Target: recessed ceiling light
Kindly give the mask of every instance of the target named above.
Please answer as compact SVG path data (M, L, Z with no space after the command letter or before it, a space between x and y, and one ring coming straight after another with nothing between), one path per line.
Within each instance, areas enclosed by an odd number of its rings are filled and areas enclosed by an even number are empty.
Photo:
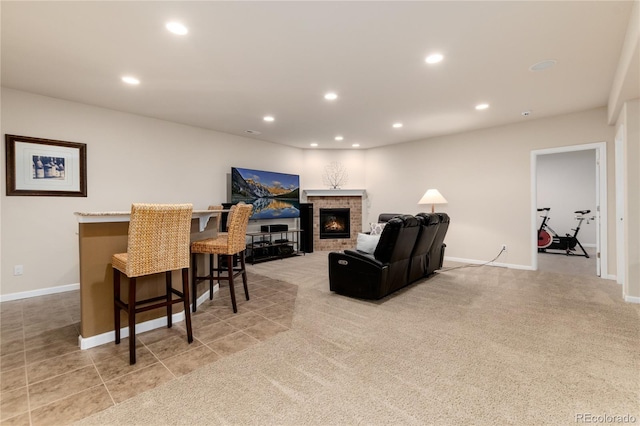
M167 30L177 35L184 35L188 33L188 31L187 27L182 24L178 22L168 22L166 25Z
M489 104L484 103L476 105L475 109L478 110L484 110L488 108L489 108Z
M317 147L318 145L318 143L311 143L310 146L313 147Z
M399 128L403 127L403 124L398 122L399 123L394 123L392 127L395 128Z
M263 119L264 121L269 122L273 122L275 120L273 116L264 116Z
M356 144L352 144L352 147L356 148L360 146L360 144L354 143Z
M345 138L344 137L339 135L334 138L337 141L341 141Z
M532 112L529 110L525 110L527 111L522 111L521 114L523 117L527 117L531 115Z
M540 71L548 69L554 66L557 62L556 60L545 60L532 65L529 68L530 71Z
M122 79L122 81L128 84L132 85L136 85L140 84L140 80L134 77L130 76L123 76Z
M336 93L332 92L329 92L325 94L324 97L326 100L333 100L337 99L338 95Z
M442 54L436 53L435 53L426 57L425 62L431 64L433 64L441 62L443 59L444 58Z

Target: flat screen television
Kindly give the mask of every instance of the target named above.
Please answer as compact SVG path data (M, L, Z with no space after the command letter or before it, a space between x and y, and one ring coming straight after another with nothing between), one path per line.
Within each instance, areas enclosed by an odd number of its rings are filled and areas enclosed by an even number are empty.
M241 201L252 204L254 208L250 219L254 220L263 219L273 219L296 218L300 216L299 203L300 205L299 175L232 167L231 172L231 202L235 204Z

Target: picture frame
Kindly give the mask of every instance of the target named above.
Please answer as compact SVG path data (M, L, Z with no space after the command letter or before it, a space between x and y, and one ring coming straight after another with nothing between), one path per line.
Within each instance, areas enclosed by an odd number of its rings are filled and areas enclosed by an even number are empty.
M5 134L6 154L6 196L52 196L87 197L86 156L86 144L39 138Z

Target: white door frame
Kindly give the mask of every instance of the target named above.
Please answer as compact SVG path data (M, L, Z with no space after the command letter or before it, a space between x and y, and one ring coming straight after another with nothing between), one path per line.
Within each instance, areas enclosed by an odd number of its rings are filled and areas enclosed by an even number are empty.
M625 257L625 235L624 231L625 181L624 177L625 171L625 160L626 156L624 150L624 125L620 124L615 139L615 171L616 223L616 280L618 284L624 285L625 281L626 255Z
M607 201L606 142L599 142L595 143L568 146L537 150L531 151L531 246L532 253L531 260L532 269L538 270L537 246L537 156L544 155L596 149L596 210L595 214L596 220L596 243L597 257L596 262L599 275L604 278L608 278L607 257Z

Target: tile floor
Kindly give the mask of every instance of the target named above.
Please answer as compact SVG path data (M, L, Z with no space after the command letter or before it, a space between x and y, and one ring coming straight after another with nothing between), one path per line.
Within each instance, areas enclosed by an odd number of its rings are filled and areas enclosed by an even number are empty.
M256 275L249 274L250 301L245 301L241 285L235 290L238 297L238 314L233 314L226 284L215 295L213 300L204 302L192 317L194 342L188 345L183 322L174 325L172 329L162 328L136 335L137 364L129 366L128 340L124 338L118 347L113 343L82 351L78 349L78 340L80 316L79 291L0 303L0 425L37 425L68 424L119 403L233 353L249 348L291 327L297 291L296 285Z

